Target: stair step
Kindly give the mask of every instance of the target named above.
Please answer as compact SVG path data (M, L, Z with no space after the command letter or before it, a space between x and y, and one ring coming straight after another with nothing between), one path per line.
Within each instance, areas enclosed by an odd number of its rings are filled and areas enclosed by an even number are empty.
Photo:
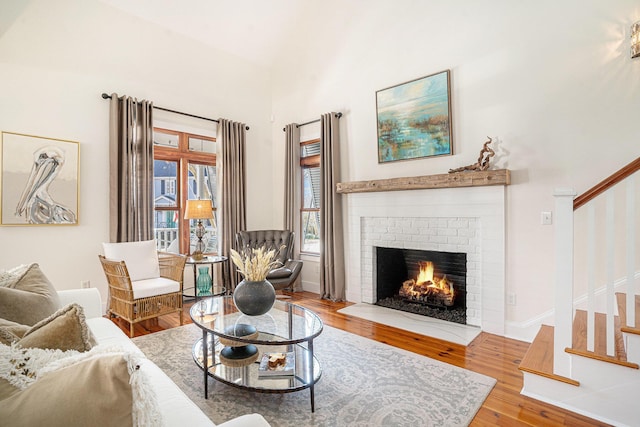
M569 353L624 366L636 369L640 368L638 364L627 361L626 350L625 352L624 343L620 329L620 322L618 316L614 316L615 352L615 356L609 356L606 352L606 315L603 313L595 313L595 324L594 351L587 351L587 312L583 310L576 310L573 325L573 330L572 347L565 350Z
M554 330L553 326L546 325L542 325L539 331L522 360L519 366L519 370L563 382L571 385L580 386L579 382L570 378L554 374L553 371L554 349Z
M627 325L626 322L627 317L626 314L626 293L616 293L616 297L617 301L619 316L621 320L621 328L622 332L640 335L640 295L635 295L635 325Z

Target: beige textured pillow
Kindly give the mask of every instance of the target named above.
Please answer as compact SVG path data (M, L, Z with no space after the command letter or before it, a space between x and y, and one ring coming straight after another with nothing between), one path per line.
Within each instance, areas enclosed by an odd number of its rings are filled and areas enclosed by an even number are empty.
M6 398L11 396L16 393L19 392L19 389L11 384L10 382L3 378L0 378L0 401Z
M126 361L120 353L91 359L48 373L25 389L14 393L0 402L0 417L3 426L45 426L52 427L83 426L111 426L116 427L133 425L132 389L129 383L130 377Z
M0 270L0 287L5 287L10 285L16 282L26 271L31 265L25 265L23 264L7 270Z
M114 347L98 346L88 352L49 350L0 345L0 398L0 425L5 426L116 426L160 427L164 425L154 388L143 365L150 362L139 352L123 352Z
M55 312L60 307L60 301L56 291L52 285L40 269L38 264L33 263L16 280L0 287L0 318L31 326Z
M10 321L0 318L0 343L9 345L14 342L18 341L30 328L26 325L22 325L15 322Z
M86 324L83 308L76 303L72 303L39 322L28 330L16 344L23 348L34 348L66 350L76 350L82 352L89 350L96 345L96 340L92 333Z

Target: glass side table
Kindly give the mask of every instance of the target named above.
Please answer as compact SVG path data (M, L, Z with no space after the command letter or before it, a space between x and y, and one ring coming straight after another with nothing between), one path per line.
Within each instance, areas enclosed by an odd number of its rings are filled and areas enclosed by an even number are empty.
M226 291L226 288L222 285L214 283L213 266L217 263L227 262L228 258L224 256L205 256L201 259L197 260L190 256L186 260L186 264L192 266L193 272L193 287L183 289L183 297L195 298L197 302L199 297L223 295ZM193 294L189 294L185 292L188 289L193 289Z

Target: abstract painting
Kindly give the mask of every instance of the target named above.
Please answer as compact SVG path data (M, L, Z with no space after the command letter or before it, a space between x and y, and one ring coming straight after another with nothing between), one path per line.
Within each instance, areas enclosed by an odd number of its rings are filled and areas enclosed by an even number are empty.
M377 117L378 154L378 162L382 163L403 160L452 154L450 71L446 70L441 72L377 91L376 95Z
M79 175L79 142L6 132L2 132L1 147L1 159L0 224L5 225L77 225L79 204L78 197Z

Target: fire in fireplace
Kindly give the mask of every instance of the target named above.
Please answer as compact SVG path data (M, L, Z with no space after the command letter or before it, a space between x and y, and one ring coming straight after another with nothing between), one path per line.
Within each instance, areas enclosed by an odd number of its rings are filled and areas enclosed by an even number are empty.
M462 324L466 324L466 254L446 252L376 247L376 256L375 277L377 293L377 305L437 318Z
M399 295L407 300L437 306L451 307L454 303L455 293L453 282L449 281L446 275L440 278L434 276L434 264L430 261L420 261L419 264L420 271L416 279L411 279L404 281L399 291Z

